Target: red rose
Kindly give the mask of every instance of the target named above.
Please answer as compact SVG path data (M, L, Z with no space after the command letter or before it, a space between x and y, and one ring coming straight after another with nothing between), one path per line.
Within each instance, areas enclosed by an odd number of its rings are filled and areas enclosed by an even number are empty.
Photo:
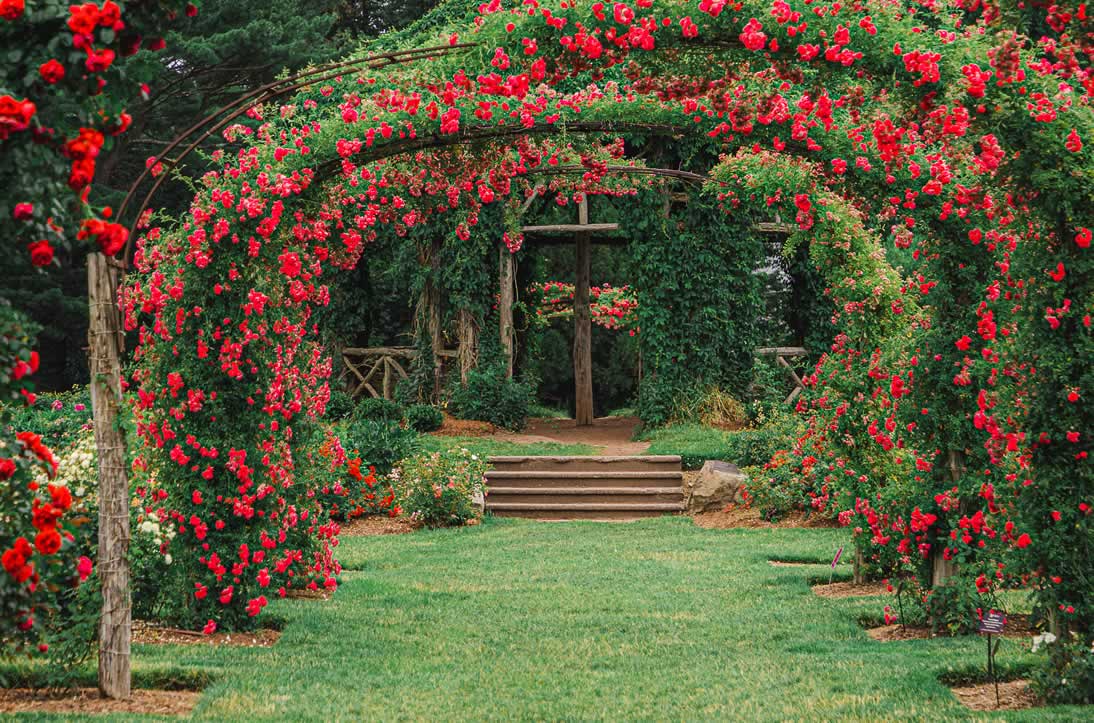
M86 67L89 72L97 73L104 72L109 68L114 61L115 57L115 52L108 48L100 50L93 50L89 52L88 57L85 62Z
M67 510L71 507L72 501L71 494L67 486L61 485L49 485L48 489L51 497L51 501L54 506L62 510Z
M35 547L42 555L53 555L60 549L62 542L60 534L54 528L47 528L38 533L35 539Z
M185 15L188 17L194 17L198 15L198 9L193 3L188 3L185 8Z
M65 76L65 68L61 63L54 59L53 58L39 66L39 74L45 82L52 85L62 80Z
M0 481L10 479L14 474L16 470L16 466L13 460L6 458L0 458Z
M89 2L79 6L74 5L69 8L70 15L67 25L74 34L80 36L90 36L94 31L99 23L99 8L94 2Z
M0 0L0 18L9 21L14 21L23 15L25 7L25 0Z
M20 221L30 220L33 217L34 207L31 203L24 202L15 204L13 216L15 220Z
M17 101L13 96L3 95L0 99L0 140L6 140L11 133L24 130L30 125L30 120L37 111L35 104L27 100Z
M54 253L53 249L49 242L45 240L39 240L28 244L28 249L30 253L32 264L37 267L44 267L49 265L53 262Z

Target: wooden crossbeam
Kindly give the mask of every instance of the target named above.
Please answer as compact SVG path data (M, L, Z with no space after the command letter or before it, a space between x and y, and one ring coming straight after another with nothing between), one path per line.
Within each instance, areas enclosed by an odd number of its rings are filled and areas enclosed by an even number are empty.
M538 225L524 226L521 230L525 233L590 233L616 231L621 227L616 223L589 223L587 224L568 224Z

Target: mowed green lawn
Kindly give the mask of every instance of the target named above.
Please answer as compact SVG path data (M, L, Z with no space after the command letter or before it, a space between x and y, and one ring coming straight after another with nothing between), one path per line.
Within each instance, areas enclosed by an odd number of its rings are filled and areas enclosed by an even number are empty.
M280 641L269 649L138 646L135 661L142 677L188 669L209 671L213 677L194 715L200 718L349 720L578 719L968 719L971 715L938 679L947 671L974 672L983 667L984 643L978 638L879 643L868 638L856 619L881 613L882 599L828 600L813 595L807 582L827 575L828 566L772 567L768 559L828 560L844 538L842 531L821 529L705 530L678 516L627 524L490 521L476 527L394 536L344 539L340 549L346 569L341 587L330 601L278 601L270 609L288 620ZM1088 711L1059 707L1005 715L1008 720L1077 719ZM1029 664L1028 644L1006 641L1000 652L1001 663L1013 671Z

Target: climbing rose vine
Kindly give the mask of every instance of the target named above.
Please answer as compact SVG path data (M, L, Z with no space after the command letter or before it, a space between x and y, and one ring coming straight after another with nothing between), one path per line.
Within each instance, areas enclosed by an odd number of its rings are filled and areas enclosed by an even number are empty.
M176 560L185 555L200 617L239 621L270 588L333 583L335 531L308 488L297 485L295 450L326 402L330 361L316 343L311 307L328 303L327 278L357 263L370 241L428 223L467 241L489 205L532 193L561 165L554 135L584 151L562 202L603 182L618 139L685 138L691 152L720 160L701 170L701 194L734 215L765 222L776 212L793 225L787 248L805 244L824 281L838 333L796 405L808 429L780 468L811 508L836 516L851 528L864 563L915 575L931 614L968 627L968 611L994 603L994 590L1016 583L1032 586L1061 636L1057 666L1091 643L1090 513L1094 486L1089 464L1091 309L1091 43L1085 8L1025 6L1003 14L990 5L944 2L907 9L887 3L727 2L542 3L493 1L468 9L467 22L443 29L442 42L474 41L478 50L376 75L364 73L318 83L282 106L252 108L249 121L225 129L226 142L247 141L205 178L188 214L177 223L145 228L126 302L128 327L141 336L133 384L141 435L169 493L170 515L180 524ZM438 42L435 24L397 37L420 46Z

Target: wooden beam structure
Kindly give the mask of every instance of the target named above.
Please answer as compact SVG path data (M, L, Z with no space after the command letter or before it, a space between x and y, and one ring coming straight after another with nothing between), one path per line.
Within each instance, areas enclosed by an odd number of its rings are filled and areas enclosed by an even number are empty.
M592 365L591 350L591 313L590 304L591 247L589 230L575 232L575 258L576 262L575 277L574 316L575 329L573 353L575 388L575 426L591 426L594 418L593 407ZM588 229L588 205L587 196L583 196L579 206L579 228Z
M514 255L503 242L499 247L499 328L501 344L507 367L507 376L512 379L514 371L515 331L513 316L513 307L515 303L516 291L516 267Z
M754 350L757 356L771 356L775 358L778 365L783 367L795 385L794 389L784 401L785 404L791 404L806 389L803 381L787 360L788 358L803 357L809 355L804 347L765 347Z

